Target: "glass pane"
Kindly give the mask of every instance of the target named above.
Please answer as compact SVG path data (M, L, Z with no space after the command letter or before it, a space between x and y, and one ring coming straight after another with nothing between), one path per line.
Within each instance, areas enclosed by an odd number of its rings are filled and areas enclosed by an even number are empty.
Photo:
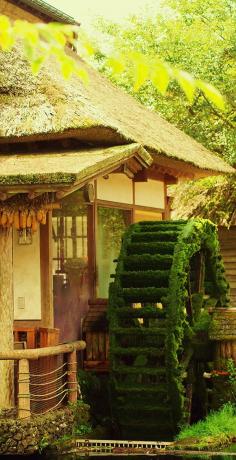
M160 212L151 211L145 210L140 210L136 209L134 215L134 222L147 221L163 220L163 214Z
M60 328L60 342L67 341L76 340L81 337L81 329L82 319L85 315L88 307L89 285L87 251L87 206L78 205L71 197L69 204L63 201L61 208L53 210L53 226L52 230L53 246L53 265L54 321L55 327Z
M131 219L131 215L130 211L114 208L98 207L98 220L97 243L97 260L98 282L98 297L107 299L110 280L110 274L114 273L116 264L112 261L117 258L119 254L121 241L122 236L126 228L130 223Z
M77 236L81 236L83 232L82 231L82 226L83 216L77 216L76 219L76 230Z
M66 241L66 250L65 257L68 258L72 258L73 256L72 238L67 238Z

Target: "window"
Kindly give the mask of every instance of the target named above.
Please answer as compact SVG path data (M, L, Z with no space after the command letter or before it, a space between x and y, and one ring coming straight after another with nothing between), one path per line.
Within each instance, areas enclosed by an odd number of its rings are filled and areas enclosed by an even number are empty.
M110 280L110 275L115 272L116 265L114 261L118 256L120 251L121 239L126 228L131 222L131 211L123 209L98 206L97 237L96 247L97 247L96 255L98 279L97 296L101 298L107 298Z
M67 213L63 214L63 210L58 211L54 211L52 220L53 224L52 231L53 235L53 273L63 273L65 270L65 266L72 261L87 261L87 208L81 206L77 208L76 215L67 215Z

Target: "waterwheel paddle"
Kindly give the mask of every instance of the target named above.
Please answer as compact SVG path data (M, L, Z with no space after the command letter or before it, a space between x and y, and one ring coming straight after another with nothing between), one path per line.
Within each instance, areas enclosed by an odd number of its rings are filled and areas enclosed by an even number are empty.
M224 269L220 254L216 226L207 220L197 219L188 221L141 222L130 226L124 236L113 282L110 287L108 315L109 319L111 380L111 402L113 415L120 429L120 433L124 438L143 439L159 439L167 433L175 433L179 424L188 421L191 415L193 389L190 376L194 371L194 348L193 344L194 328L203 310L210 305L217 307L228 306L228 284L225 279Z

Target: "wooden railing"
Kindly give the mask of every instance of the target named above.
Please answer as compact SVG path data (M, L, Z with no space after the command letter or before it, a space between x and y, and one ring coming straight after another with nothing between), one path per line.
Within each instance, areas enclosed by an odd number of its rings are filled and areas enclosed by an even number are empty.
M15 370L17 379L15 384L17 410L19 418L27 418L34 414L44 413L59 407L63 402L76 403L78 395L77 370L77 352L85 349L86 345L84 341L77 341L69 343L55 346L33 349L14 350L6 352L0 352L0 360L12 360L16 363ZM33 410L35 406L37 410Z

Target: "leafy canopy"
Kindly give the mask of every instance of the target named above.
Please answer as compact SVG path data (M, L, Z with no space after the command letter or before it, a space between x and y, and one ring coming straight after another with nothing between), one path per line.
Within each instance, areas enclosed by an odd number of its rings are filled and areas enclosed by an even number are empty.
M120 73L113 74L113 62L108 60L103 52L97 53L96 58L100 69L117 84L133 95L142 103L162 114L166 119L180 128L210 149L217 152L233 163L235 159L236 93L235 77L236 37L236 3L232 0L165 0L165 9L161 9L151 16L138 17L133 15L125 26L105 21L101 19L97 21L97 29L105 35L107 42L112 43L117 56L123 56L127 49L132 51L128 55L142 55L143 67L137 66L135 84L133 84L133 65L132 61L122 69L120 63L118 69ZM224 106L220 93L224 93L226 101L224 113L220 109ZM183 90L188 100L182 98ZM120 57L114 64L123 61Z
M96 53L90 41L85 35L77 26L54 23L44 24L39 23L35 24L29 23L23 20L18 20L11 22L6 16L0 15L0 47L3 51L7 51L11 50L17 40L22 40L24 51L34 73L38 72L45 59L51 55L54 55L60 64L62 75L68 79L73 72L86 82L88 78L86 71L70 56L65 53L65 45L71 45L77 49L81 57L86 58ZM174 81L181 87L190 103L193 103L197 90L201 90L205 97L222 110L224 109L224 100L221 94L213 85L195 77L189 72L174 66L170 63L159 57L158 53L147 54L138 48L134 51L132 45L129 50L122 49L122 45L118 44L117 51L106 58L106 63L116 76L122 74L127 70L132 77L132 85L135 92L139 90L143 85L149 82L163 94L166 94L170 81ZM75 35L79 38L75 41Z

